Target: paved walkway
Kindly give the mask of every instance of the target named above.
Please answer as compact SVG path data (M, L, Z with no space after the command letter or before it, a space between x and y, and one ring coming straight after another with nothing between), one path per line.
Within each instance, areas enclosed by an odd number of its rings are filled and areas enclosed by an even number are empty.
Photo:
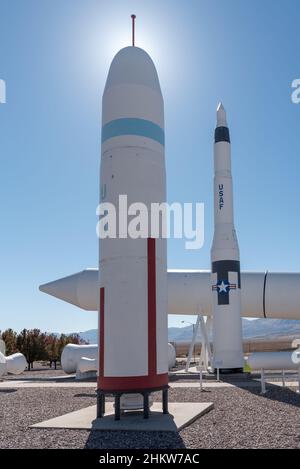
M96 389L96 382L85 382L79 381L65 382L43 381L21 381L8 380L6 381L0 382L0 389L36 388L89 388ZM203 388L225 388L229 387L250 388L260 387L261 385L259 380L255 381L246 381L229 383L227 382L218 382L214 381L210 382L203 382ZM191 382L170 382L169 384L170 388L200 388L199 380ZM288 387L298 387L298 381L286 381L285 386ZM266 381L266 383L277 386L282 387L282 381Z
M232 383L222 382L206 382L202 384L203 388L223 388L230 387L247 388L260 387L261 385L260 381L244 381L242 382L236 382ZM171 388L199 388L201 383L197 382L189 382L169 383ZM284 383L286 387L298 386L297 380ZM266 381L265 383L282 387L282 382L278 381Z

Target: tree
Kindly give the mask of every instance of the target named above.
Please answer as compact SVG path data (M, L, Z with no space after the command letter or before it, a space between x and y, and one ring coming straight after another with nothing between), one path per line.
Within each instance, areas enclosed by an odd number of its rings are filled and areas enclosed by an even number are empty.
M23 329L17 337L17 346L20 352L23 353L26 358L28 365L28 372L33 366L33 362L37 360L43 360L47 359L46 343L45 342L46 334L37 329L29 330Z
M54 334L43 333L38 329L34 329L30 330L24 329L18 334L11 329L7 329L2 334L0 330L0 336L6 345L6 354L9 355L16 352L22 353L26 358L28 365L27 369L29 370L33 368L33 362L36 361L49 360L51 368L53 362L56 370L57 361L59 361L64 347L69 343L80 344L85 344L86 342L82 340L78 334L72 334L68 335L62 334L59 337Z
M54 367L56 371L57 363L57 362L60 358L60 352L59 341L58 337L54 334L47 334L45 338L46 349L47 357L50 363L50 368L52 367L52 363L54 363Z
M70 343L75 344L85 344L86 342L82 340L78 334L68 334L70 335L61 334L59 338L56 334L47 334L45 340L47 357L50 363L50 369L53 362L56 370L58 360L60 362L61 355L63 350L66 345Z

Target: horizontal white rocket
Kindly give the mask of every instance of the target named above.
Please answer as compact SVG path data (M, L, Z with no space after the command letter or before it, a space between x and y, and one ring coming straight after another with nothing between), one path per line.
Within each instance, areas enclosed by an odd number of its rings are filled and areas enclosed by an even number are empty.
M243 286L241 293L241 317L291 319L300 319L300 308L298 290L300 283L300 272L253 272L241 271L241 282ZM168 270L168 279L167 283L168 303L167 314L188 315L199 314L211 316L212 312L211 289L211 272L207 270ZM42 285L38 288L43 292L88 311L96 311L98 306L98 269L90 268Z

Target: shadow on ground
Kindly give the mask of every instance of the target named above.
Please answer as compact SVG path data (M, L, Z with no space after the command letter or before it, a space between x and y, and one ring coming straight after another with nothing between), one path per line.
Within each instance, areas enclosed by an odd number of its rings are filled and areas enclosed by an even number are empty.
M17 389L13 389L7 388L9 389L4 388L6 389L0 389L0 393L4 394L8 394L12 393L17 392Z
M135 431L106 431L92 430L90 433L85 445L85 449L165 449L182 449L186 447L178 432L160 432L148 431L150 432L143 431L139 432Z
M246 391L252 394L259 395L264 398L276 401L295 406L296 407L300 407L300 394L296 392L296 388L292 389L287 387L277 386L273 384L266 383L266 393L262 395L260 387L252 388L251 387L247 388L242 388Z

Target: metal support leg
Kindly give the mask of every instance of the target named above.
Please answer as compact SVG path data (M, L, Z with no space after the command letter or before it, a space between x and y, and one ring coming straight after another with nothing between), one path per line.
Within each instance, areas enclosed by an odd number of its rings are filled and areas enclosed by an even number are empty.
M265 376L264 369L261 369L261 393L263 396L266 392Z
M118 394L116 395L115 396L115 420L120 420L120 413L121 415L120 408L120 395Z
M98 390L97 393L97 418L102 418L104 415L105 400L105 396L102 392Z
M285 372L286 371L282 370L282 386L285 387Z
M203 381L202 370L200 367L200 377L199 375L200 379L200 390L202 393L203 389Z
M212 317L207 317L205 323L205 324L202 330L203 335L205 339L206 344L206 348L208 357L209 366L212 367L213 363L213 360L211 347L209 338L212 334Z
M144 415L144 419L148 419L149 417L149 393L147 392L146 391L143 395L143 400L144 410L143 408Z
M162 394L162 400L163 410L163 414L168 414L168 389L163 389Z
M105 394L103 394L102 397L102 416L106 415L105 414Z
M188 372L190 365L193 353L193 352L196 342L198 332L200 321L201 316L199 315L198 315L196 323L193 327L193 335L191 343L189 349L187 361L186 363L185 372Z

